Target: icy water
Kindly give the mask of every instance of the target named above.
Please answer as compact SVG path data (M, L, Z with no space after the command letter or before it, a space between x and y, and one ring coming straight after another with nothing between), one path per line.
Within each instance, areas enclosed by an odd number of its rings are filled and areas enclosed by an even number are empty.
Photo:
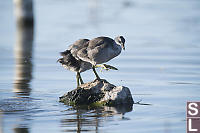
M14 12L14 8L12 0L1 0L0 3L0 115L0 133L53 133L72 132L121 133L184 133L186 129L186 101L200 101L200 13L200 0L170 0L166 1L160 0L94 0L34 0L34 5L35 25L34 29L20 29L16 28ZM126 50L122 52L120 56L107 63L117 67L119 71L98 71L101 77L116 85L123 85L129 87L132 93L135 102L140 101L148 105L142 105L134 104L132 109L120 107L121 108L106 107L98 109L74 109L59 102L58 98L66 92L71 90L76 87L75 73L62 68L56 61L59 57L59 52L65 50L71 43L80 38L93 38L102 35L112 37L119 35L123 35L126 39ZM91 70L81 74L85 82L92 81L95 77ZM25 47L25 51L19 49Z

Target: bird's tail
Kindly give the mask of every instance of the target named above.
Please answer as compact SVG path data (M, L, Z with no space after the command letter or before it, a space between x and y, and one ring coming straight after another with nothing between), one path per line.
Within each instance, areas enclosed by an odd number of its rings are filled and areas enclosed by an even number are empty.
M65 58L67 58L65 57L71 55L71 54L70 50L67 50L63 52L60 52L60 55L64 57L62 58L60 58L56 61L62 64L66 62L64 59Z
M64 59L62 58L60 58L56 61L62 64L64 61Z
M60 53L61 56L65 56L69 54L71 54L70 50L65 50L67 51L61 52Z
M63 52L60 52L60 53L62 57L63 58L60 58L56 61L60 63L61 63L63 67L73 71L78 71L80 68L80 62L74 58L70 51L71 50L67 50Z

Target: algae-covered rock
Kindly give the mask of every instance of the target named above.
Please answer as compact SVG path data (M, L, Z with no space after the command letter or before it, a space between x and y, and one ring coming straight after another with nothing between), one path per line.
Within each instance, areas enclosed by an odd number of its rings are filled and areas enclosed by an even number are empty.
M80 85L79 88L78 88L67 93L60 97L60 102L63 102L68 105L98 105L96 106L103 105L114 106L126 104L127 105L131 105L134 103L132 97L131 93L129 89L129 88L122 86L116 86L110 83L103 79L99 80L95 80L91 82Z

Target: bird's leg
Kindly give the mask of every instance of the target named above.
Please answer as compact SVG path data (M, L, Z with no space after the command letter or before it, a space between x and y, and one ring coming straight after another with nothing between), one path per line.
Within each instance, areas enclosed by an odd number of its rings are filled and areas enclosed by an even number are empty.
M97 79L98 80L100 80L100 78L97 73L95 69L95 66L92 66L93 72L94 72Z
M80 76L78 71L76 77L77 84L77 88L78 88L80 84L79 82Z
M104 64L100 64L95 66L96 67L101 67L103 69L108 70L112 69L113 70L119 70L115 67L110 65Z
M80 72L76 73L79 75L79 79L81 84L85 84L84 83L81 77Z

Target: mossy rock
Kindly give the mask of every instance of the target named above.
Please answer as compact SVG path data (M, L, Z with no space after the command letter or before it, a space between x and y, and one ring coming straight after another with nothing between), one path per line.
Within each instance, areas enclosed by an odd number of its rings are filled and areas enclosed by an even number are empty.
M86 83L79 86L80 87L67 93L60 97L60 102L62 102L68 105L75 106L85 106L83 105L90 106L109 106L128 105L133 105L134 101L133 102L132 96L130 92L129 88L122 86L116 86L110 83L103 79L99 80L95 80L92 82Z

